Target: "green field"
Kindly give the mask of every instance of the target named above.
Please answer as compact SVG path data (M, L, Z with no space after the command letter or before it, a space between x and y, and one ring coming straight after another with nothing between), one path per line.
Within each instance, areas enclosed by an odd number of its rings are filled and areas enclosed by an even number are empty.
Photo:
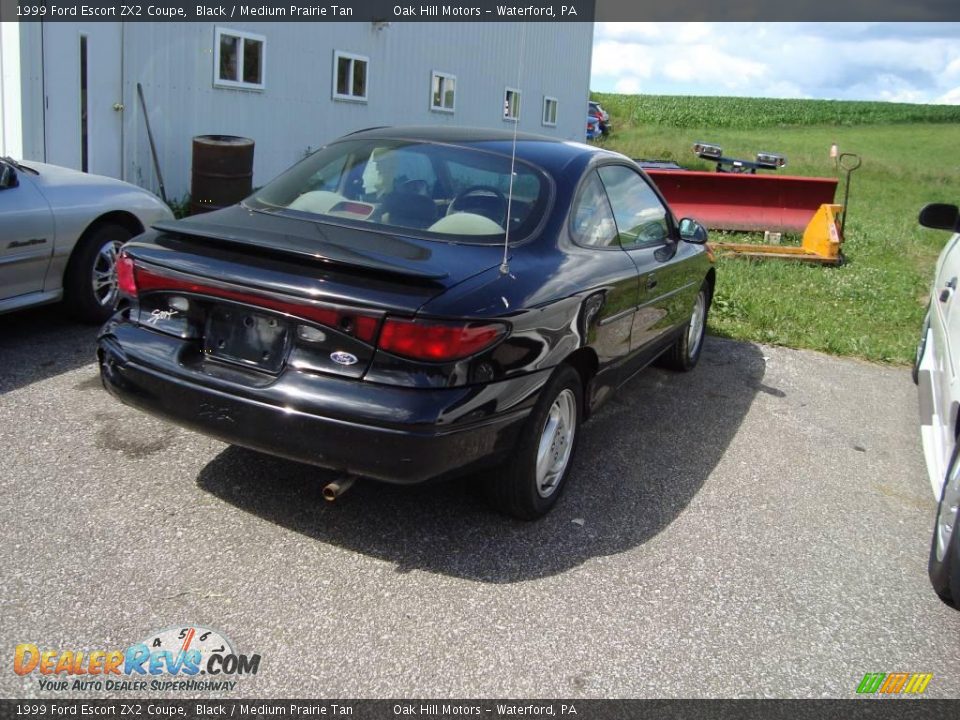
M854 101L678 96L593 94L591 98L599 100L605 109L622 121L634 125L653 125L683 128L725 128L738 129L792 126L830 125L835 126L901 123L939 123L960 122L960 106Z
M611 95L594 95L612 116L616 130L603 145L632 157L673 160L690 169L712 169L711 165L694 157L691 147L698 140L721 145L727 156L749 158L757 151L779 152L788 158L788 166L781 174L828 177L837 173L828 152L831 144L862 156L863 166L853 174L844 248L848 263L836 268L730 258L718 259L718 285L709 327L715 335L815 350L891 363L908 363L912 360L936 258L949 234L918 227L917 211L927 202L960 202L960 107L857 102ZM742 241L742 234L711 232L711 238ZM842 182L836 200L842 201Z

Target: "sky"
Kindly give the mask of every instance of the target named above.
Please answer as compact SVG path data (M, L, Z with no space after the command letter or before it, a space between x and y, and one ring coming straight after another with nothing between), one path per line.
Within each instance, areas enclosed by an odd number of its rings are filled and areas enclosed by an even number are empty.
M897 102L960 104L960 23L689 23L598 23L595 29L592 65L591 91L683 95L709 95L890 101Z

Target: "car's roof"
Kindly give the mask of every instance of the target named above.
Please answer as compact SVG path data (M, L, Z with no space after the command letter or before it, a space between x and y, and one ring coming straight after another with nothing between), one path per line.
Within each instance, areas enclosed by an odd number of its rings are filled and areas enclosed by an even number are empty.
M397 126L393 127L383 126L357 131L347 137L397 138L466 144L478 142L504 140L512 141L514 134L513 129L498 129L452 126ZM517 132L517 140L559 143L563 141L553 137Z
M368 139L382 139L405 140L440 143L475 148L507 155L511 154L514 137L514 131L483 128L420 126L402 126L372 128L351 133L339 140ZM579 142L528 133L516 132L516 152L518 158L537 164L551 172L559 172L574 158L607 152Z

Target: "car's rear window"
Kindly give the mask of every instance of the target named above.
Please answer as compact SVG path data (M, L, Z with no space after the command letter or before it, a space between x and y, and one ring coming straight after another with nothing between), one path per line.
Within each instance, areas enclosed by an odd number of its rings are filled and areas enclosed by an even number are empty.
M312 219L383 226L438 239L502 242L509 208L511 240L521 240L537 227L548 202L549 186L543 172L523 162L515 161L511 197L511 159L502 155L468 148L424 142L367 139L339 141L316 152L258 191L247 202L253 206Z

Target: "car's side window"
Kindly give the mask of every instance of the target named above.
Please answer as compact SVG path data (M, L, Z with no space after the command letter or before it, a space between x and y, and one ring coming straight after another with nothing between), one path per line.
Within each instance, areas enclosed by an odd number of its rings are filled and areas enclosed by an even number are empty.
M619 233L620 243L624 248L663 244L670 236L670 222L667 209L646 181L631 168L620 165L603 166L598 170L611 205Z
M595 171L591 171L579 191L571 216L571 229L574 240L577 244L590 247L615 247L617 243L617 229L613 214L603 184Z

